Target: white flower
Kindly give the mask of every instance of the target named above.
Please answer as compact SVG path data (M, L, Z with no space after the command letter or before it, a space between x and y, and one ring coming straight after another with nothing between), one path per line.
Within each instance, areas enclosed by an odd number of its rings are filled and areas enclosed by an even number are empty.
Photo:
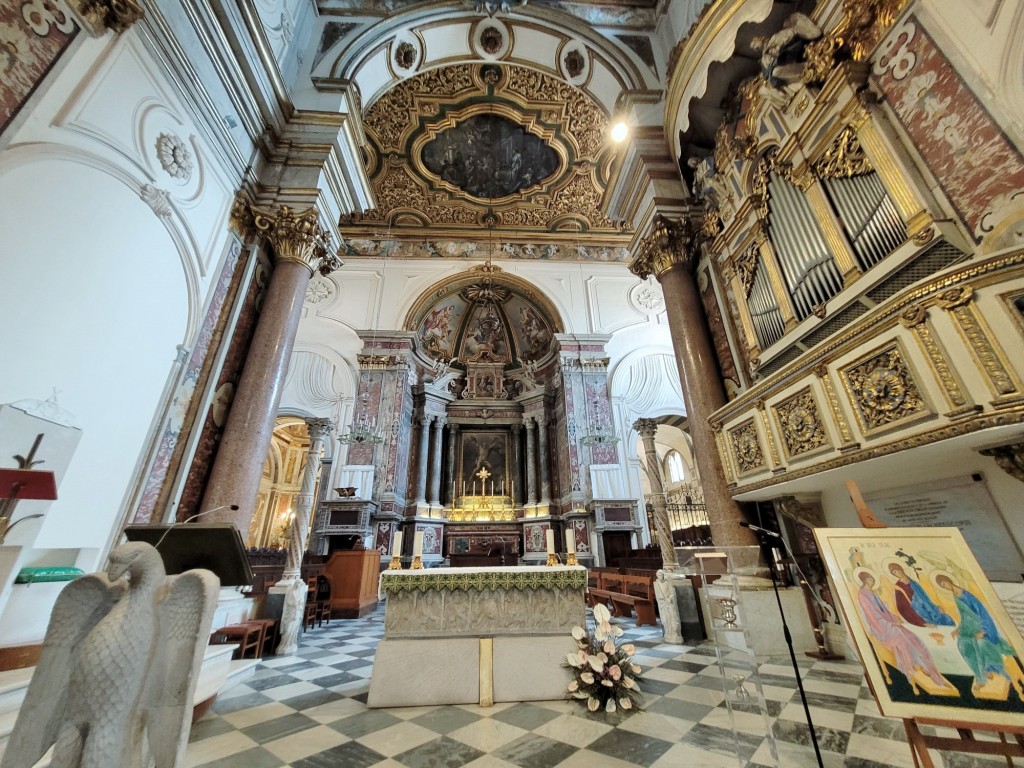
M588 698L588 709L593 712L596 712L600 707L600 701L593 697Z
M618 703L620 707L624 710L628 710L632 708L632 703L629 698L621 698Z
M581 700L589 698L589 694L585 692L581 691L576 691L572 693L572 697L576 699Z
M608 656L603 652L599 652L595 657L604 665L608 663Z
M615 653L615 645L611 640L607 640L604 644L603 649L604 653L610 655Z
M581 673L579 677L582 682L588 685L594 684L595 679L594 674L588 671Z
M631 671L635 674L640 674L642 670L640 666L635 664L631 664L630 667L631 667Z
M597 656L588 656L588 662L590 666L594 671L599 673L603 671L604 667L604 662Z
M575 640L580 641L586 636L586 632L583 628L579 626L575 626L572 630L572 635Z
M608 679L603 679L601 682L602 685L608 687L613 687L613 684L614 685L612 681Z
M567 660L568 664L578 669L581 665L578 655L579 654L571 653L567 655Z
M618 680L622 678L622 671L620 667L616 664L609 667L609 674L613 680Z
M625 688L630 689L636 689L637 687L635 681L631 678L625 675L622 679L622 683Z
M610 625L610 631L609 633L611 637L617 637L622 636L624 631L619 627Z
M620 647L620 651L630 656L634 655L636 651L635 645L631 644L626 644Z
M578 690L578 683L575 679L568 684L567 690L570 692L574 692Z
M614 698L610 698L607 702L605 707L606 711L612 713L616 711L616 706Z

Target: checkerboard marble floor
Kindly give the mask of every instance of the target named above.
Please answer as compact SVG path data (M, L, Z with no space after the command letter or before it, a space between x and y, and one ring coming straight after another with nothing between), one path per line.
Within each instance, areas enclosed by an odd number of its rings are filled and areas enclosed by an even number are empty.
M266 659L247 683L229 690L193 728L187 754L188 765L227 768L539 768L633 768L640 765L655 768L756 768L773 764L761 711L735 711L732 725L714 648L707 644L695 647L662 644L660 628L635 628L632 621L616 620L637 648L636 662L644 668L644 710L593 715L575 701L498 704L488 709L473 705L380 709L365 707L376 646L383 634L383 607L361 620L336 621L304 634L297 656ZM880 717L856 661L822 662L803 657L798 662L826 768L914 767L900 721ZM759 671L782 768L802 768L816 765L790 659L764 659ZM958 754L941 755L944 768L994 767L1006 763Z

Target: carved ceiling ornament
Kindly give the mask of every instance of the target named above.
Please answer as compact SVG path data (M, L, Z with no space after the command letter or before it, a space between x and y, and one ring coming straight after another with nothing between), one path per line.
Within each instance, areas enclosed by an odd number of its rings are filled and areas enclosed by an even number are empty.
M156 139L156 154L162 168L172 177L185 181L190 180L193 170L193 159L191 153L182 139L176 135L162 132Z
M739 474L744 474L764 469L766 465L755 423L752 417L728 432L734 457Z
M660 280L664 273L675 267L681 267L692 274L699 257L696 233L686 216L675 222L670 220L661 214L656 214L652 222L651 231L641 242L636 256L629 265L630 271L642 279L652 275Z
M277 211L253 206L252 211L255 228L265 236L272 246L276 262L300 263L310 269L310 274L317 272L325 276L344 265L332 247L330 234L319 225L319 213L313 207L299 213L293 212L289 206L281 206Z
M144 10L141 4L135 0L66 0L67 4L81 21L87 32L94 37L102 36L108 29L119 35L144 16Z
M504 43L504 36L499 28L492 26L488 26L481 32L480 39L481 48L488 54L493 56L501 49Z
M783 446L788 456L793 457L830 445L829 439L822 423L817 403L809 386L779 404L771 407L779 425L783 440Z
M415 47L409 41L404 41L396 47L394 54L395 65L402 70L407 70L413 67L416 61L417 56Z
M893 343L841 371L843 382L863 430L869 432L892 426L930 413L898 342Z
M867 174L874 170L861 145L855 127L847 125L840 133L835 140L825 151L820 159L814 163L814 168L819 176L829 178L847 178Z

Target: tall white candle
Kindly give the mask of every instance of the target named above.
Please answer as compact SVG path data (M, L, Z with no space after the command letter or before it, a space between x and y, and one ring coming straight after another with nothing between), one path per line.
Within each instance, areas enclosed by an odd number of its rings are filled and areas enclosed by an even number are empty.
M554 530L549 528L546 532L547 553L550 555L555 553L555 535Z
M400 530L394 533L392 548L392 556L401 556L402 545L403 541L403 534Z
M423 531L416 531L414 537L414 551L413 553L414 557L418 557L422 556L423 546L423 539L424 535Z
M576 552L574 529L571 526L565 530L566 550L567 554L575 554Z

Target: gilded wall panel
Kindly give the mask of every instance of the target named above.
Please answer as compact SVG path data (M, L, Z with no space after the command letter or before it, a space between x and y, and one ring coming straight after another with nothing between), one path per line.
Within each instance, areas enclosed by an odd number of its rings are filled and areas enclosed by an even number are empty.
M831 448L832 444L821 416L821 411L810 385L770 408L778 428L784 452L789 459Z
M898 427L902 427L932 415L902 346L896 339L888 344L869 353L839 371L842 382L862 432L867 435Z
M765 458L762 448L760 439L754 419L750 418L734 428L728 430L728 438L732 453L734 464L740 476L761 470L767 469Z

